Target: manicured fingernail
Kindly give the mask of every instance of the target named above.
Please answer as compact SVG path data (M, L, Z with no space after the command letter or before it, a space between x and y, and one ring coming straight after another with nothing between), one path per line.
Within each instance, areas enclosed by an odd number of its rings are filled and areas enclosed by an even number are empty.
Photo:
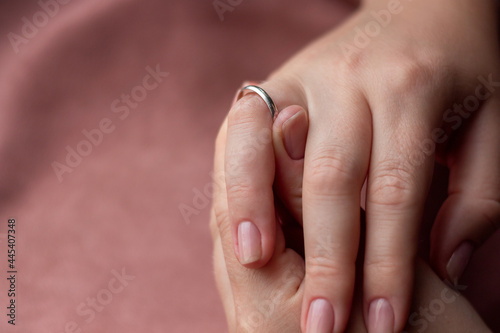
M459 245L448 261L446 268L449 280L453 283L456 287L471 257L474 250L474 247L472 243L467 240Z
M305 111L301 109L295 114L290 118L284 122L282 126L284 145L287 152L290 158L294 160L299 160L304 158L305 149L307 132L308 129L307 116Z
M368 322L368 333L392 333L394 330L394 313L392 307L388 301L384 299L380 298L371 302L369 309Z
M239 258L241 264L249 264L260 260L261 256L261 236L259 231L255 225L251 222L241 222L238 227L238 234Z
M323 299L317 299L311 302L307 318L306 333L330 333L333 331L334 323L334 314L333 309L331 305L327 300Z

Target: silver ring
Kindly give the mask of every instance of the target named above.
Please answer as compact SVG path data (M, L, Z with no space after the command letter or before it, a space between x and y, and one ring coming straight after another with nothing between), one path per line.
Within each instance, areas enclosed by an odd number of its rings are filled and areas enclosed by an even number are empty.
M274 102L267 92L265 90L258 86L254 85L248 85L242 88L241 88L236 100L239 100L242 96L243 98L244 90L248 90L252 91L256 93L261 97L268 107L271 113L272 119L274 120L278 112L277 108Z

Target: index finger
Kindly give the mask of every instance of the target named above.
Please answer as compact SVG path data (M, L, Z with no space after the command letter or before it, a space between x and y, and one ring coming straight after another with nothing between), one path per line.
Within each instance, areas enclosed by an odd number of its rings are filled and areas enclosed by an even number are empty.
M275 172L274 154L272 142L272 119L268 107L261 97L253 92L249 92L234 104L228 115L228 122L225 165L225 173L229 215L232 228L234 249L237 257L241 264L250 267L262 267L271 257L273 252L276 227L272 186Z

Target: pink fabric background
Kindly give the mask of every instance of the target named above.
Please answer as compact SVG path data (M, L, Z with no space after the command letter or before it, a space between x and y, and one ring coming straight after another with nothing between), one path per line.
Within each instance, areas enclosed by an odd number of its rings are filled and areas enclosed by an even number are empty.
M16 52L7 38L9 31L21 35L24 16L31 22L41 7L37 2L1 2L0 7L0 233L5 235L7 219L14 216L17 221L17 319L15 328L7 324L6 238L0 234L0 332L62 333L73 320L83 332L225 332L225 320L215 287L212 271L207 195L193 203L197 189L203 192L210 180L214 137L236 89L244 79L261 79L309 41L340 22L352 10L351 6L340 2L320 0L308 1L244 1L220 21L211 1L113 0L73 0L66 4ZM114 129L69 173L59 181L51 165L54 161L65 163L67 145L74 149L85 137L81 131L95 129L107 117ZM123 120L112 109L111 103L142 83L148 67L157 67L170 74ZM77 308L89 298L105 297L116 271L123 270L134 278L93 317L77 315ZM483 313L492 315L499 307L500 291L484 283L475 287L485 289L476 303L486 304ZM198 208L187 222L178 211L181 204ZM497 255L493 266L478 265L477 269L498 269Z

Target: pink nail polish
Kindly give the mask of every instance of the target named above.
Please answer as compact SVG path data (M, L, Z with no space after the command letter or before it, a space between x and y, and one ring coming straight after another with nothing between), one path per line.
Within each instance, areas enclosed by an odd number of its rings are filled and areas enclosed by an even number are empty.
M468 241L465 241L460 244L450 258L447 264L446 268L449 280L453 283L456 287L471 257L474 250L474 247L472 243Z
M251 222L241 222L238 227L238 239L239 259L241 264L249 264L260 260L261 256L261 236L259 231L255 225Z
M392 307L388 301L382 298L380 298L371 302L369 307L368 322L368 333L392 333L394 330L394 313Z
M310 305L307 320L306 333L332 333L334 325L334 314L333 309L331 305L327 300L323 299L315 299Z

